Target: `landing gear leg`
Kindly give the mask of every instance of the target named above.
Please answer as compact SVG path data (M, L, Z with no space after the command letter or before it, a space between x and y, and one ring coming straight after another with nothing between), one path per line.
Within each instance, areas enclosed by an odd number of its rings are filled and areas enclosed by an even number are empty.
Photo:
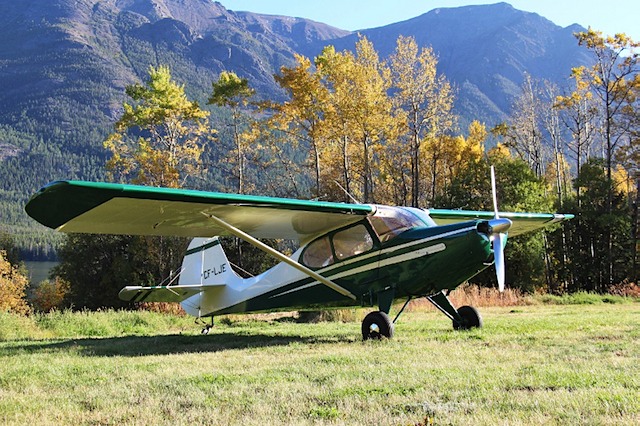
M450 302L447 296L443 291L427 297L427 298L432 304L452 320L454 330L465 330L473 328L478 328L482 327L483 323L482 319L478 311L474 308L470 306L463 306L456 310Z
M412 299L412 296L409 296L407 300L404 304L400 310L397 314L393 321L394 325L396 323L400 316L403 312Z
M211 323L209 324L206 323L199 318L196 321L196 323L201 325L204 324L204 328L202 329L201 334L206 335L208 334L210 330L214 325L214 318L215 317L211 316Z

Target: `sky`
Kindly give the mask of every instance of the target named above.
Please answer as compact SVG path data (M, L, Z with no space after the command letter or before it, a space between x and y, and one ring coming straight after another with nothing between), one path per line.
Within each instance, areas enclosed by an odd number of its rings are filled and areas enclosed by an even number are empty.
M413 18L436 8L498 3L498 1L487 0L481 1L465 0L218 0L225 8L235 11L246 11L267 14L306 18L351 31L377 27ZM576 23L586 28L590 26L606 35L613 35L621 32L625 33L635 41L640 41L640 0L504 0L516 9L536 13L563 27Z

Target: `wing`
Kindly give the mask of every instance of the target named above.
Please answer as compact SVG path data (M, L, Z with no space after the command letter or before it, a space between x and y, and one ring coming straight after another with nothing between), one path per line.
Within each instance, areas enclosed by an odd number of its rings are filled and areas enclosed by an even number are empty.
M303 242L321 233L358 221L375 212L375 207L368 205L320 202L188 190L76 181L57 181L44 187L30 199L25 208L29 215L44 225L68 233L85 233L198 237L207 237L229 234L224 229L215 225L207 215L213 215L257 238L275 238L299 240Z
M556 223L571 219L575 216L571 214L534 213L498 212L501 218L507 218L511 220L513 224L508 233L510 237L518 235L528 232ZM483 211L450 210L442 209L429 209L428 212L431 218L439 225L444 225L468 220L481 219L493 219L495 213Z

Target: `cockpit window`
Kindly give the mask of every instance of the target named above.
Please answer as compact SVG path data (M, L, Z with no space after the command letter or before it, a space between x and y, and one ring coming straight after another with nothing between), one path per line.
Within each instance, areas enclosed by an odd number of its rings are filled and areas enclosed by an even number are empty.
M423 227L432 226L432 221L426 213L420 215L416 214L417 212L424 213L420 210L414 209L396 208L384 206L378 206L374 216L370 218L371 223L377 234L381 242L386 242L403 232L414 227Z
M334 263L334 260L329 238L327 235L309 244L304 251L302 259L304 264L312 268L319 268L328 266Z
M314 269L326 267L332 264L369 251L373 249L375 244L370 228L362 223L360 223L320 238L310 243L304 250L302 254L301 260L304 265Z
M338 232L333 235L333 243L336 256L338 260L342 260L363 253L372 249L373 247L373 240L369 232L365 226L360 224Z

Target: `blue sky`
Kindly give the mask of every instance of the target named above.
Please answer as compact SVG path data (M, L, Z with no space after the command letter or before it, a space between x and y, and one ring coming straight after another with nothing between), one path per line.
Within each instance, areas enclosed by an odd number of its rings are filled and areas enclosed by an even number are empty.
M476 4L490 4L498 1L418 0L217 0L228 9L236 11L244 11L306 18L325 23L342 29L353 30L376 27L413 18L436 8L443 7L453 7ZM563 27L576 23L586 27L590 26L608 35L620 32L624 32L636 41L640 41L640 0L509 0L508 2L517 9L536 13Z

